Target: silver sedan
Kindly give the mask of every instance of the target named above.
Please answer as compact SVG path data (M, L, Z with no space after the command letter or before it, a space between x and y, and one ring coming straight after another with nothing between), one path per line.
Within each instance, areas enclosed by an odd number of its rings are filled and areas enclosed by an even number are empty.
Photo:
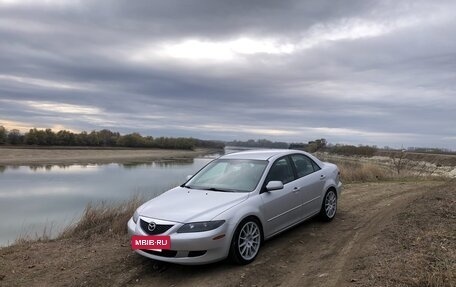
M293 150L254 150L225 155L211 162L190 178L187 182L164 193L140 206L128 222L128 230L131 235L168 235L171 242L170 249L157 250L145 249L135 250L141 255L157 260L181 264L205 264L229 258L239 264L248 264L255 259L264 241L305 220L317 215L326 221L331 221L336 215L337 201L340 196L342 187L339 170L336 165L321 161L312 155L301 151Z

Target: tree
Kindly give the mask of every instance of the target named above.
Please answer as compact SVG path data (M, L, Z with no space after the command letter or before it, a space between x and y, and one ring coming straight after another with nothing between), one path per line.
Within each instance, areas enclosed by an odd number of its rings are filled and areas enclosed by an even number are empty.
M260 139L256 140L250 139L246 141L238 141L236 140L231 142L227 142L226 144L231 146L252 147L273 148L283 148L287 149L289 146L289 144L285 142L273 142L269 140L265 139ZM214 144L216 144L215 141Z
M86 131L82 131L80 134L76 135L75 144L75 145L80 146L87 146L88 144L88 135Z
M96 131L92 131L87 137L87 145L92 146L99 146L100 144L100 140L97 132Z
M30 145L37 145L38 143L38 139L37 134L38 132L36 128L32 129L30 129L28 133L25 136L24 143Z
M113 132L109 130L105 129L102 130L97 132L98 136L99 144L102 146L115 146L120 136L121 135L117 132Z
M57 132L56 137L56 143L54 144L61 146L66 146L77 145L75 140L77 135L69 131L64 130L60 130L62 131Z
M18 129L12 129L8 134L8 143L12 144L13 145L22 144L23 142L24 137L20 132Z
M45 139L46 145L55 145L56 143L56 134L50 129L46 129L45 132Z
M121 137L119 139L117 142L118 145L126 147L144 147L143 137L138 133L130 133L132 134L128 134Z
M0 126L0 144L6 144L7 142L7 130L3 127L5 126Z

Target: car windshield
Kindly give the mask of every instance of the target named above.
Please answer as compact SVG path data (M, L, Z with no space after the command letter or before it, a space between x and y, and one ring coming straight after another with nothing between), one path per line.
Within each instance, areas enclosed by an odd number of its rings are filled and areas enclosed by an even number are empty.
M258 184L265 169L268 163L267 161L261 160L228 159L219 159L211 162L186 183L184 186L188 188L218 191L249 192L254 190Z

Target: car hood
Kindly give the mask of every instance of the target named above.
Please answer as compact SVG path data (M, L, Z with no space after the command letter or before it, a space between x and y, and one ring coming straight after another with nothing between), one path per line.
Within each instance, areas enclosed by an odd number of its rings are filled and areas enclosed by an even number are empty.
M184 223L200 221L207 221L212 220L215 216L247 199L249 193L237 192L222 192L201 190L176 187L143 204L138 211L141 216L164 220Z

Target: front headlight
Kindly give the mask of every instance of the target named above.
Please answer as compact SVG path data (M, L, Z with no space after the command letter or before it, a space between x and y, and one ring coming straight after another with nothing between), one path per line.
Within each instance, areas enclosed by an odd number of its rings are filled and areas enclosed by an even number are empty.
M139 214L137 210L134 212L133 219L134 223L138 223L137 222L139 218Z
M224 220L220 220L218 221L197 222L187 223L182 226L182 227L177 230L177 234L178 233L202 232L212 230L217 228L221 226L225 221Z

